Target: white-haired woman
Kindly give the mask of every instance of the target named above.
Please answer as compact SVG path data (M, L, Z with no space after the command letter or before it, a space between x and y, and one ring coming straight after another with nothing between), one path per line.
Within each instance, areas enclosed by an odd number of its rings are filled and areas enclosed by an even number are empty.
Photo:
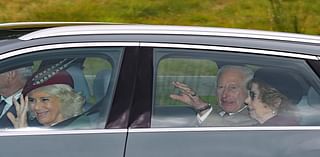
M279 69L273 68L263 68L256 71L254 77L247 85L249 93L245 103L248 104L250 116L258 121L260 125L269 126L278 126L299 125L298 121L299 119L297 116L294 104L295 104L300 100L301 96L301 90L298 81L287 71Z

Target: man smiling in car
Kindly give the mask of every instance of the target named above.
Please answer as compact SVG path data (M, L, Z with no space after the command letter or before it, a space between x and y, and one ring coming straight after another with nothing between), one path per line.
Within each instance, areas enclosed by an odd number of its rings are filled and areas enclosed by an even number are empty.
M198 121L201 126L247 126L256 124L257 122L249 117L247 107L244 102L247 97L247 93L246 86L247 82L253 78L253 72L249 69L242 66L228 66L224 66L219 69L217 76L217 83L216 90L218 101L218 105L222 109L214 112L212 106L208 103L204 102L188 85L178 82L173 82L173 85L181 90L181 94L177 95L175 94L171 94L170 97L175 100L177 100L190 105L198 112L197 117Z

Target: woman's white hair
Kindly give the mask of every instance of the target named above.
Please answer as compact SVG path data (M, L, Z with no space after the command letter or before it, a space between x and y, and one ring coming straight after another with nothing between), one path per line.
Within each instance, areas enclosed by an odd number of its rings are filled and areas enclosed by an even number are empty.
M36 89L38 91L44 92L50 95L53 95L59 98L61 106L60 105L61 113L65 119L81 114L83 111L83 106L85 102L85 100L83 96L82 96L71 88L69 85L61 84L56 84L52 85L46 86Z

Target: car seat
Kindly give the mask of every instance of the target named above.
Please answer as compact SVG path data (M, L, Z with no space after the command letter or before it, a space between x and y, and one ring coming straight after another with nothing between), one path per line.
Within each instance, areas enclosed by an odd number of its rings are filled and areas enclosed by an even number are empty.
M89 87L88 83L82 70L79 66L75 65L73 65L66 69L66 70L71 76L74 82L74 90L81 93L81 94L87 101L90 97L90 94Z
M103 69L97 73L93 83L93 94L95 97L96 102L86 113L86 114L89 118L91 122L94 126L93 125L94 128L101 127L99 121L101 108L105 109L109 109L111 108L107 106L103 106L107 103L104 102L108 102L105 96L107 93L108 88L110 83L111 76L111 72L113 72L109 69ZM105 113L109 113L107 110ZM106 117L109 115L105 115Z
M93 83L93 93L95 97L96 101L97 102L98 102L104 97L106 93L110 82L111 74L111 70L107 69L103 69L97 73Z
M304 100L300 105L298 105L299 112L301 116L300 125L319 125L320 123L320 96L318 92L312 87L310 87Z

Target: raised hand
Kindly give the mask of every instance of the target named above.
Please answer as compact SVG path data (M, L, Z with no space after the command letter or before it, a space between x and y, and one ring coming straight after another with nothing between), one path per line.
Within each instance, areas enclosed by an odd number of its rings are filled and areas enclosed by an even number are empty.
M180 89L180 94L171 94L170 97L171 99L179 101L184 103L187 104L191 105L195 110L199 110L199 109L203 108L208 105L207 103L203 102L197 94L186 84L184 84L180 82L175 81L171 83L177 88Z
M27 95L24 99L23 96L22 94L20 97L20 103L14 98L13 97L13 102L16 110L17 116L16 118L12 112L8 112L7 115L7 116L14 126L14 128L21 128L28 127L27 119L28 103L28 97Z

